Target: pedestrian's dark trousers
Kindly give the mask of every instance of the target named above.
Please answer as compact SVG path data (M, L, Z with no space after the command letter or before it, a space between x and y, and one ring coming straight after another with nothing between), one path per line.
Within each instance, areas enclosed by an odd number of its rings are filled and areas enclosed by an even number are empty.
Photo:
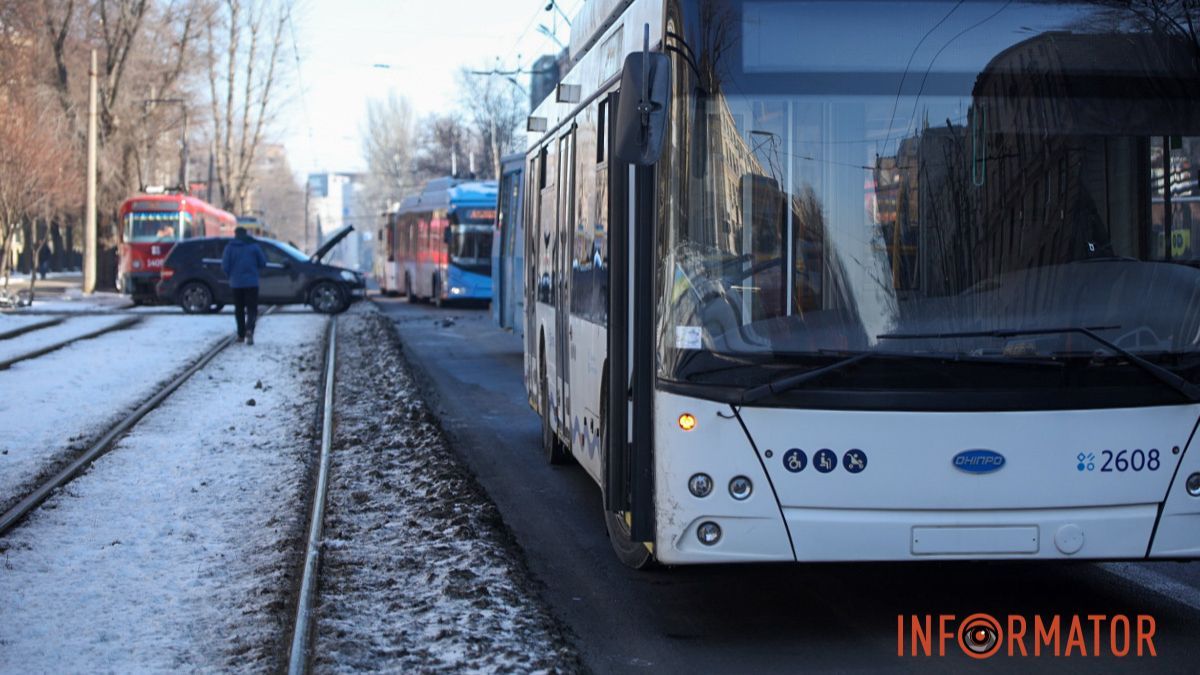
M236 288L232 289L233 295L238 338L244 338L248 332L254 333L258 310L259 287Z

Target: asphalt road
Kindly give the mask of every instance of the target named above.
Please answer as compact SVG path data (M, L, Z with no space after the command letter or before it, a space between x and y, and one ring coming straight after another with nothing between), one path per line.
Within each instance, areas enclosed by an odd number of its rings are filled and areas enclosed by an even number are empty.
M493 326L488 311L405 304L403 300L379 300L379 304L396 323L408 357L454 445L495 502L524 552L531 570L544 583L543 598L574 635L585 663L597 673L750 673L814 671L916 670L1054 671L1198 672L1200 660L1200 563L1043 564L1009 563L797 564L674 568L639 573L622 567L611 552L604 530L599 489L579 466L550 467L539 452L539 419L528 406L523 383L520 340ZM954 614L960 619L978 611L1000 617L1020 613L1032 624L1034 615L1084 615L1146 614L1154 616L1156 657L1134 657L1092 656L967 658L951 640L944 656L923 657L897 656L897 615ZM1092 642L1093 624L1083 623L1089 646Z

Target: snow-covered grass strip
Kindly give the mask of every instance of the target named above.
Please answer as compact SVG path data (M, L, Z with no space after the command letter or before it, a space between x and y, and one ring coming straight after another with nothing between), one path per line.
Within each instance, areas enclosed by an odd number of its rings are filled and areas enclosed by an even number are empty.
M303 528L307 465L311 456L324 316L269 317L258 329L255 347L233 344L146 418L120 443L0 543L0 672L83 672L270 671L278 666L295 566L296 538Z
M154 393L160 385L185 368L224 335L233 331L231 319L212 317L152 317L131 328L77 343L0 371L0 512L13 504L39 477L49 474L103 434L105 430ZM67 323L93 318L79 317ZM274 317L264 319L264 328ZM121 319L105 317L108 322Z
M405 363L392 325L371 305L356 306L340 319L335 432L323 552L320 598L317 610L316 671L346 673L361 671L419 672L575 672L582 667L537 595L535 587L494 505L453 453L421 398Z

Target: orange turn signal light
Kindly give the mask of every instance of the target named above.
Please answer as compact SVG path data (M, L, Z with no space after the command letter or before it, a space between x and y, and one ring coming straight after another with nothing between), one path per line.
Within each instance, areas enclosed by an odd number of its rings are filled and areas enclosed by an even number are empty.
M691 431L696 427L697 421L693 415L689 413L682 413L678 419L678 426L684 431Z

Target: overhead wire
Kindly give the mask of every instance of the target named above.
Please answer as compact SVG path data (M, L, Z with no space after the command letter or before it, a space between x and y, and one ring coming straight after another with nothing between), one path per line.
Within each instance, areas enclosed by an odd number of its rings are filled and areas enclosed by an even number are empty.
M519 57L518 50L525 39L538 22L539 18L546 12L545 6L542 1L538 0L536 10L524 28L514 41L512 46L504 56L497 59L498 66L493 68L494 74L507 75L530 74L532 70L523 68L519 60L515 69L516 73L498 72L503 70L503 64L507 63L515 56ZM550 40L549 36L542 34L540 45L545 46ZM573 3L572 13L577 12L582 3ZM566 13L560 6L559 11Z
M302 109L307 129L307 135L309 150L313 163L317 166L321 165L315 142L315 135L307 97L307 90L304 84L302 69L302 62L299 52L293 13L289 11L287 18L292 45L292 49L296 65L297 81L299 88Z

